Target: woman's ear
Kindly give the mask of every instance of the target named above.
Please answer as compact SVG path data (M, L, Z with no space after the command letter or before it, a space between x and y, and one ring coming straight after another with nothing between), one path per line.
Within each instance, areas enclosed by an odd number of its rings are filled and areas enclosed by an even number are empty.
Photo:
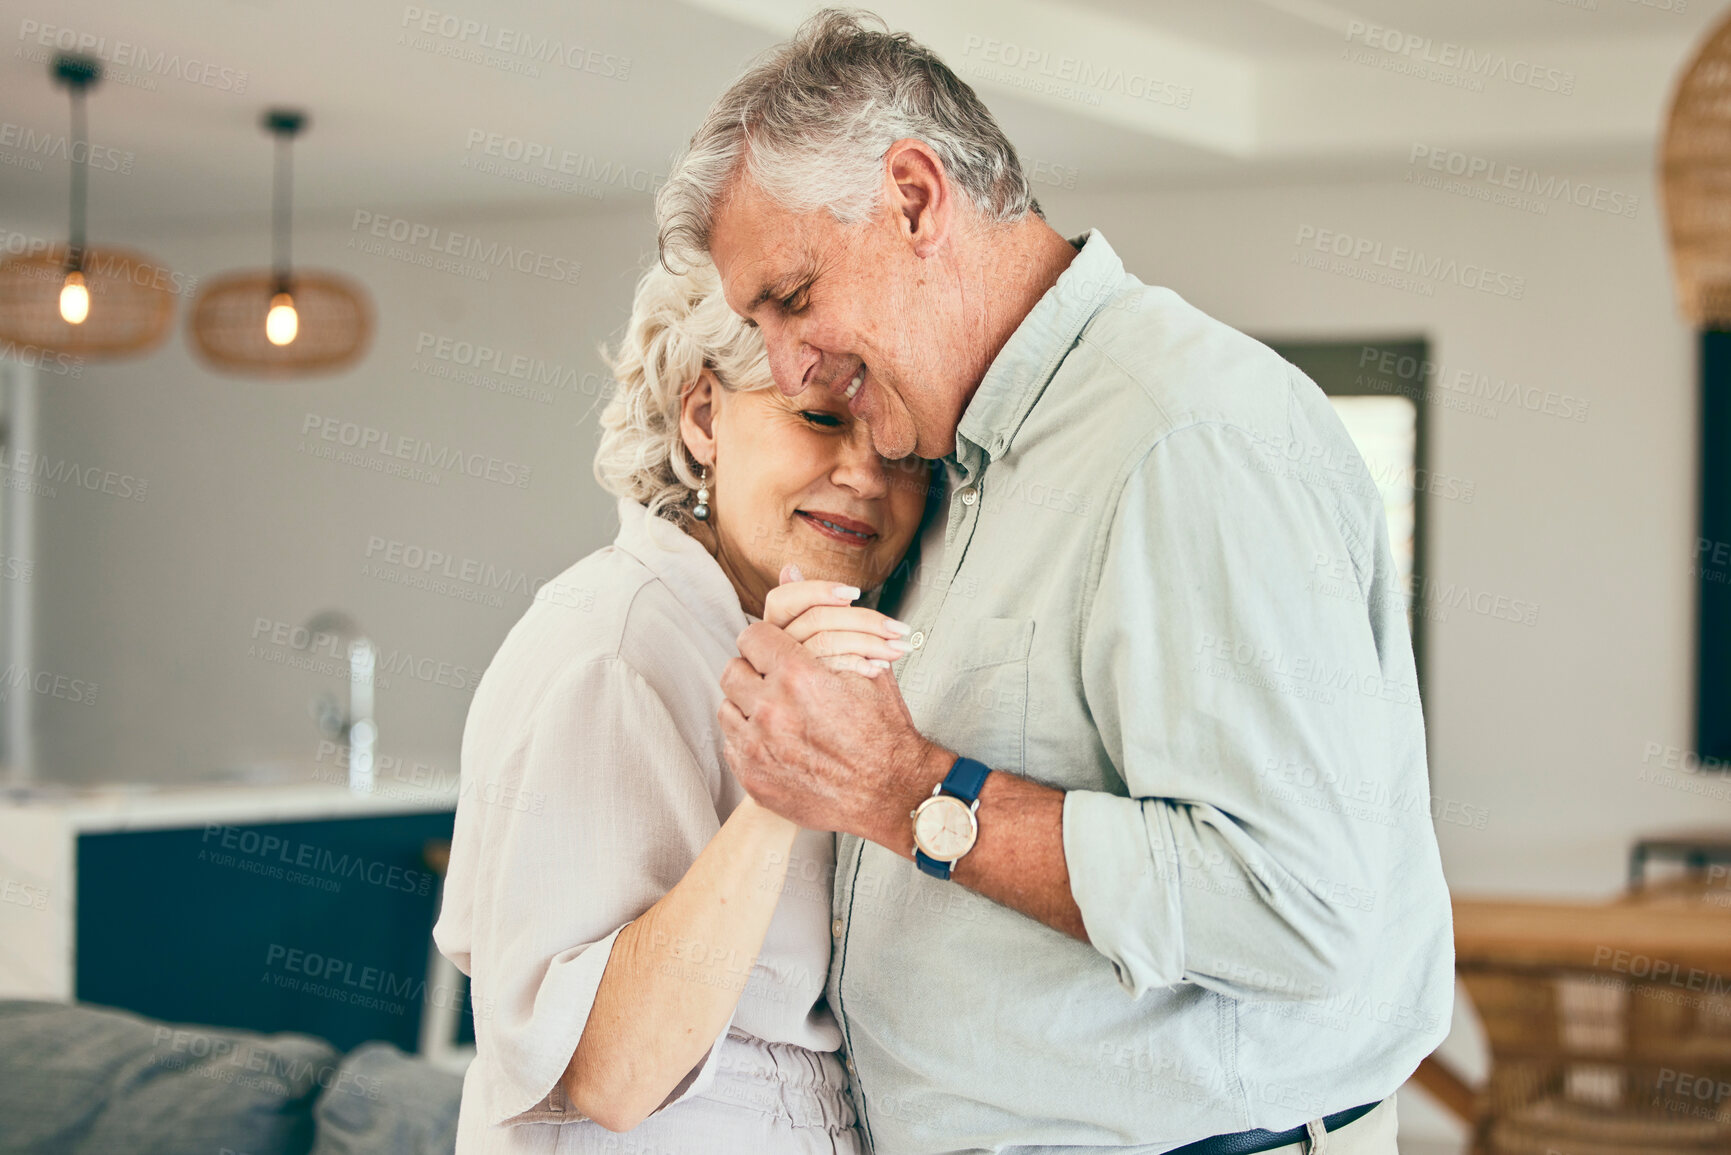
M714 372L705 367L696 381L686 391L682 399L680 415L680 430L682 439L692 458L701 465L712 467L715 461L714 417L716 404L721 388Z

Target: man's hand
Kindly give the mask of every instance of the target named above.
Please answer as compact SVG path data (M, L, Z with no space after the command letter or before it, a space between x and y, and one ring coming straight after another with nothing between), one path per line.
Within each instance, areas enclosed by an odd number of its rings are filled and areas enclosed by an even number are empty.
M767 604L765 621L750 626L739 636L740 657L728 663L720 683L727 698L718 714L725 741L725 757L744 787L759 803L808 829L846 832L887 844L900 841L909 810L940 780L954 758L919 735L894 679L833 669L789 632L771 623ZM846 627L861 624L854 618L835 618L836 632L862 634ZM826 631L807 625L808 639ZM830 606L824 613L858 608Z
M946 775L956 755L925 739L916 728L895 680L869 664L863 675L825 665L839 655L871 651L901 625L849 602L828 583L802 582L790 566L782 572L783 584L766 599L765 621L749 626L737 640L742 656L728 663L721 682L726 698L719 711L727 761L750 795L761 805L809 829L853 833L909 859L913 852L911 811ZM1063 844L1064 792L1008 773L993 772L979 796L982 818L979 842L956 866L951 880L1085 942L1090 941L1071 891Z

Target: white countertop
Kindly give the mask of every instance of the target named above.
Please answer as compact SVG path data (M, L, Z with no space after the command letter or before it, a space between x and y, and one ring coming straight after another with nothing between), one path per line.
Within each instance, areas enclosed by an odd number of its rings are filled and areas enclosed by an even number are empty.
M134 783L76 786L48 784L26 787L0 787L0 818L51 820L81 832L180 828L213 824L246 824L447 812L454 810L458 798L454 782L419 784L388 779L378 782L371 794L355 794L342 782L311 779L261 782L242 780L173 784Z

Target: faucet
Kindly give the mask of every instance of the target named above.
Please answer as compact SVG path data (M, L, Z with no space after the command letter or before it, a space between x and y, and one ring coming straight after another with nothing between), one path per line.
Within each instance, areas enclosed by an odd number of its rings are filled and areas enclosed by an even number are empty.
M348 750L349 787L353 794L369 794L373 790L377 725L373 718L376 648L352 616L338 610L325 610L313 616L295 636L305 636L308 651L316 651L327 647L346 656L349 672L349 690L346 710L339 707L335 695L327 691L311 701L311 712L321 732L346 743Z

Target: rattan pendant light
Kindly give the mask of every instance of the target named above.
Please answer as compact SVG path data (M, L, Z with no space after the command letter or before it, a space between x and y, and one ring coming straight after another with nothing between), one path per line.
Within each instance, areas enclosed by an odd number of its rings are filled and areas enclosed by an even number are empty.
M88 56L61 53L51 64L51 76L70 91L72 118L70 213L68 241L63 245L33 240L22 254L0 263L0 343L50 350L86 358L116 357L143 352L159 344L172 326L175 295L186 283L180 275L138 252L118 247L85 245L85 217L90 149L86 137L85 96L101 80L100 62Z
M1719 24L1686 70L1674 97L1663 147L1662 181L1679 304L1685 316L1700 327L1731 328L1731 18Z
M270 270L248 270L208 279L192 312L189 324L192 343L205 361L218 370L270 378L282 378L338 370L356 361L365 351L372 332L372 311L364 288L344 276L324 271L291 270L292 140L307 124L303 112L276 108L266 113L262 124L277 140L273 197L273 262Z

